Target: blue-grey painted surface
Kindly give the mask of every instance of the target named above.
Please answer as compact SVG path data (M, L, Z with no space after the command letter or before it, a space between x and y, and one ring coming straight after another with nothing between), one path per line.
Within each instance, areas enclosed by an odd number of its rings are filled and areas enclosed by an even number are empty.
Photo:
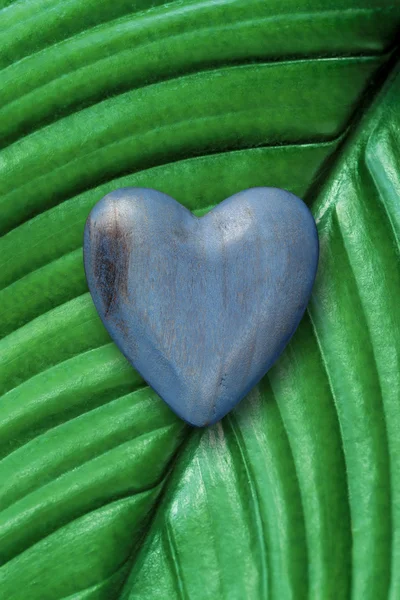
M203 217L198 218L168 195L147 188L124 188L111 193L98 202L89 215L84 234L84 258L86 275L93 300L104 324L117 345L135 368L176 413L191 424L201 426L219 421L259 381L280 354L295 330L305 310L315 277L318 259L318 239L314 221L305 204L297 197L285 191L273 188L252 188L228 198Z

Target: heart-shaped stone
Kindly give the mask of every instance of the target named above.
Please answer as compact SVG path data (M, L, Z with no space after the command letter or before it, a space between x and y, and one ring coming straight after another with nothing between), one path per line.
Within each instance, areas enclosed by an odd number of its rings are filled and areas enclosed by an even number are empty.
M126 357L142 376L178 415L193 425L202 426L218 421L240 401L268 370L280 354L295 330L305 310L314 281L318 259L318 239L314 220L305 204L296 196L277 188L253 188L233 195L200 219L165 193L145 188L124 188L111 193L98 202L89 215L84 233L84 257L86 276L93 301L108 332Z

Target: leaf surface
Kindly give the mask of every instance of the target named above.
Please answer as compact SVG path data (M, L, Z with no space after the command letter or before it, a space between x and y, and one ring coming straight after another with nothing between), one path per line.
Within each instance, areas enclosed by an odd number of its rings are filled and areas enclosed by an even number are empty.
M299 1L222 0L218 2L93 2L89 0L3 2L0 17L3 41L0 53L1 218L0 261L0 477L0 596L11 600L191 598L397 599L400 595L399 486L399 362L400 314L398 309L400 216L400 85L393 54L400 20L400 8L379 0L338 0L333 8L321 0ZM81 249L84 223L92 206L108 191L131 184L163 189L199 215L238 190L257 185L281 186L305 198L317 219L321 244L319 273L309 310L282 358L239 408L213 428L198 432L183 425L130 367L111 342L94 309L84 278ZM391 70L391 75L370 109L364 108Z

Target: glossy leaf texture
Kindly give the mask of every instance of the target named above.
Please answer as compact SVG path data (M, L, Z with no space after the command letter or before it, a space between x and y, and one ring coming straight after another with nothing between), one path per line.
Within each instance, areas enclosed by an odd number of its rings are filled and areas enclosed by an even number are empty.
M400 7L380 0L339 0L333 5L321 0L257 0L96 2L89 0L0 1L0 82L0 305L0 597L12 600L106 600L115 598L362 599L399 598L399 455L399 290L400 84L395 65ZM91 207L107 192L127 184L160 188L200 214L236 191L256 185L280 186L305 198L317 219L321 243L319 275L309 309L288 349L270 373L233 414L214 427L200 432L184 426L128 365L105 333L88 294L82 264L82 230Z
M397 300L400 287L399 241L400 225L400 69L396 69L374 106L345 145L331 173L313 205L321 243L319 272L307 314L282 358L239 408L215 427L195 435L180 460L146 542L136 562L123 598L183 597L188 598L398 598L400 549L399 406L400 311ZM205 571L209 584L206 589L201 583Z

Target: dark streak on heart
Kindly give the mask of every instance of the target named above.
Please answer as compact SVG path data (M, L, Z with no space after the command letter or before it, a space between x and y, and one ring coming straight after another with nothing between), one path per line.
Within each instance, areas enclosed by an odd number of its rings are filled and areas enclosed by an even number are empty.
M89 224L90 228L90 235L94 242L93 246L94 250L93 264L94 266L94 276L97 284L101 290L101 294L105 305L104 314L107 318L116 308L119 296L123 295L126 299L128 295L127 285L128 281L129 257L129 247L126 233L119 223L121 218L118 214L118 210L114 202L112 207L113 213L113 218L110 218L105 229L100 229L92 228L92 220ZM96 231L92 238L92 230Z

